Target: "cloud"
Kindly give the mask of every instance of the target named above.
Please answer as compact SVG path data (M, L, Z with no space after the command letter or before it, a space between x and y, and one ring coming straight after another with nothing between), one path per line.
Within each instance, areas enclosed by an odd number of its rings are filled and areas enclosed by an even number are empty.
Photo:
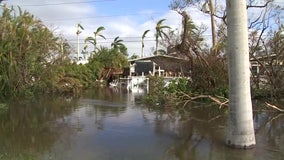
M146 8L142 10L138 10L134 13L123 15L109 15L107 10L103 11L99 10L95 2L91 4L86 3L62 4L65 3L71 3L67 0L51 0L47 1L29 0L21 1L23 0L10 0L4 2L10 5L18 5L23 9L28 11L44 22L44 23L58 34L63 35L70 43L76 52L77 44L77 37L76 32L77 23L80 23L85 29L80 35L80 48L83 48L84 37L93 36L93 32L100 26L103 26L107 29L101 33L105 36L108 40L98 39L98 43L102 45L109 46L113 39L118 36L123 39L125 44L128 48L128 51L131 56L134 53L140 55L141 49L141 37L144 31L150 29L150 31L145 40L145 51L146 55L150 55L155 45L154 36L156 22L161 19L166 19L164 25L170 26L174 29L181 29L181 16L175 12L170 10L157 13L155 10ZM203 14L195 8L188 10L189 15L192 17L196 24L200 24L203 23L209 26L210 22L207 16ZM76 0L76 2L87 2L83 0ZM61 4L63 5L49 5L51 4ZM36 6L41 5L43 6Z

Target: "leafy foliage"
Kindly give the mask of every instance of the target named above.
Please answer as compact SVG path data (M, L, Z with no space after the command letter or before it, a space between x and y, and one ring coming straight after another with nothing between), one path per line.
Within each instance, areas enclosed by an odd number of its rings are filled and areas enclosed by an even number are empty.
M107 73L103 72L106 70L115 69L122 69L128 66L128 61L124 53L122 53L116 48L112 48L110 49L105 47L101 47L98 53L91 58L90 57L89 62L87 65L90 70L95 74L95 78L102 79L104 79L106 75L105 74Z
M36 83L41 83L48 68L53 63L58 63L56 62L59 58L62 62L65 56L61 52L61 39L54 36L52 32L48 28L43 25L41 21L35 19L32 15L25 11L23 12L19 7L19 15L13 14L14 9L9 9L4 7L2 15L0 18L0 40L1 38L0 47L0 85L1 95L5 97L14 96L17 94L26 94L29 89Z
M146 96L145 96L143 100L145 104L149 105L150 106L156 107L157 106L164 106L164 105L169 103L168 98L167 100L167 95L165 94L164 89L165 83L162 77L154 76L150 76L149 79L150 84L149 85L149 94Z
M168 83L166 83L163 77L154 76L150 76L149 78L150 84L149 89L150 87L149 93L148 95L144 97L144 102L148 105L164 107L167 106L174 105L178 103L179 95L180 92L189 93L191 92L191 89L189 85L189 79L185 78L181 78L175 79Z
M68 56L70 53L70 47L66 41L62 38L57 36L32 15L26 11L23 12L19 7L17 13L13 8L9 9L4 6L2 14L0 18L0 90L1 92L0 97L4 98L11 97L32 97L36 94L40 93L57 94L70 94L75 95L81 92L82 89L91 87L99 79L104 79L104 69L121 69L127 66L128 62L126 57L127 53L127 49L122 42L122 40L117 37L114 41L112 49L102 47L98 50L96 39L98 37L105 38L101 33L105 28L100 26L94 33L94 38L87 37L86 40L91 42L94 45L96 54L92 56L88 64L84 65L71 64ZM78 30L76 34L79 35L84 29L81 24L78 24Z

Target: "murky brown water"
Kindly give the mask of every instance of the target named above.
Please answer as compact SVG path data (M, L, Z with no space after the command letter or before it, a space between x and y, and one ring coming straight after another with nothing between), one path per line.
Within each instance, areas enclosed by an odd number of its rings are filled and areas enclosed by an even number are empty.
M0 159L53 160L144 160L217 160L225 159L234 160L277 160L284 159L284 115L267 112L255 112L254 114L257 144L255 148L250 150L236 150L228 148L224 145L224 128L226 124L226 117L217 110L208 112L210 108L204 107L197 109L183 117L150 110L142 106L139 102L140 95L135 95L109 89L103 89L96 91L92 91L77 100L73 99L55 98L44 98L40 99L36 102L30 102L26 103L14 102L7 111L0 111Z

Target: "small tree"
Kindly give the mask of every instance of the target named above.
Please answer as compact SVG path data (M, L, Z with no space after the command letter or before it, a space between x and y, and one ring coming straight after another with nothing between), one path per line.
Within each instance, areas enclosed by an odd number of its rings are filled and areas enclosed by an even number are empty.
M88 67L91 68L99 79L103 79L105 80L109 78L108 76L112 70L118 70L128 66L128 62L127 57L116 48L112 48L110 49L105 47L101 47L97 54L94 55L89 61Z

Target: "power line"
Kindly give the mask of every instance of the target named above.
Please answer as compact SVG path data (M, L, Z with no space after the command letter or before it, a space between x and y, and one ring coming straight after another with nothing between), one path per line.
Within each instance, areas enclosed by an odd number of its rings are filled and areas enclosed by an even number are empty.
M137 43L142 41L140 40L126 40L122 41L122 43ZM105 44L106 43L113 43L113 41L100 41L96 43L100 44L103 43ZM144 40L144 42L153 42L156 40ZM68 42L71 44L77 44L77 42L73 41L74 42ZM86 43L80 42L79 43L80 44L84 44Z
M121 39L141 39L141 37L136 37L132 36L134 37L118 37ZM117 37L105 37L105 39L114 39ZM153 39L156 37L145 37L145 40L149 39ZM77 41L77 39L67 39L70 41ZM78 40L86 40L82 38L81 38ZM103 38L98 38L98 40L101 40Z
M141 37L143 36L139 37L140 36L134 37L136 36L130 37L120 37L120 36L118 37L124 41L122 42L131 41L137 41L141 42ZM145 41L155 41L155 37L151 36L147 36L149 37L145 37L144 40ZM106 40L110 39L111 40L115 39L117 37L105 37ZM205 34L201 36L207 37L209 37L212 35L210 34ZM77 39L66 39L69 41L77 41ZM100 41L98 42L105 42L100 40L102 40L102 38L101 38L96 39ZM79 41L83 41L85 40L84 38L80 38ZM134 40L125 40L126 39L134 39ZM140 40L135 40L136 39L138 39Z
M135 39L139 39L140 42L141 41L141 37L118 37L123 40L123 42L127 41L124 39L133 39L131 40L126 40L129 41L139 41L137 40ZM147 40L151 41L156 39L153 39L156 37L145 37L144 41L145 39L145 41ZM106 42L108 40L112 40L116 38L114 36L113 38L111 37L107 38L106 36ZM77 41L77 39L68 39L68 41ZM79 41L83 41L86 39L80 38ZM103 39L99 38L101 39L97 39L101 42L103 42Z
M110 15L102 16L86 17L80 17L68 18L54 19L50 20L52 19L43 20L46 21L66 21L80 19L89 19L104 18L116 17L129 16L137 16L148 15L161 14L165 12L154 12L152 13L135 13L131 14L119 15Z
M59 5L74 4L90 3L99 2L104 2L113 1L117 1L115 0L91 0L93 1L89 1L75 2L68 2L54 3L40 4L34 4L20 5L22 6L35 7L44 6Z

